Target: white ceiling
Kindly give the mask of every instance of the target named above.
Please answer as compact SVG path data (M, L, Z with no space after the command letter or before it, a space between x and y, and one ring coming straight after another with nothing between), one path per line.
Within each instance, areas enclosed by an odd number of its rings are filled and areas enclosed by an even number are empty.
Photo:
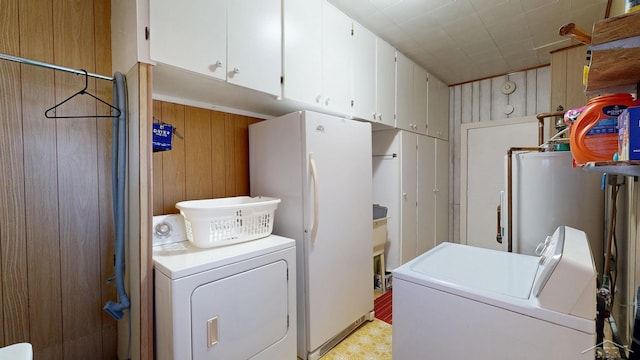
M577 43L569 38L557 35L562 25L572 22L590 34L593 23L604 18L608 0L328 0L337 7L433 74L449 85L476 80L549 64L551 51Z

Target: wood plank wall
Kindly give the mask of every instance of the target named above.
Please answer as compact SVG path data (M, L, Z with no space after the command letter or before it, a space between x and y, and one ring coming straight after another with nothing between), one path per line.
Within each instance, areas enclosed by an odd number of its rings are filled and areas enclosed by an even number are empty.
M450 154L452 165L450 169L450 238L456 242L460 242L460 142L460 125L464 123L480 122L533 115L550 112L550 96L551 70L549 66L514 73L450 87L450 128L449 132ZM512 94L504 95L501 90L503 85L507 80L515 83L516 89ZM513 111L505 114L505 110Z
M85 84L82 76L1 60L0 65L0 118L2 129L0 141L0 255L0 346L26 341L34 345L34 359L116 359L116 321L101 310L106 300L115 300L115 286L104 281L113 274L113 227L112 223L110 159L111 120L91 118L46 120L44 111L82 88ZM0 0L0 52L107 75L111 75L110 25L110 1L44 0L34 1ZM86 96L80 96L59 109L58 115L85 115L108 114L108 109ZM89 92L111 102L111 82L89 79Z
M185 200L216 198L245 195L249 195L249 186L248 125L261 120L256 118L215 111L173 103L153 100L153 115L155 120L173 125L184 139L174 136L171 151L154 152L153 157L153 215L176 213L175 203Z

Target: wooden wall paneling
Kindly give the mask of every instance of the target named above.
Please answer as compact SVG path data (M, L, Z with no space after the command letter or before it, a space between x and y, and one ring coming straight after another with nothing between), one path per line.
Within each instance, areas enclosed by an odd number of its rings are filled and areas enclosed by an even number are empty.
M21 335L13 326L27 325L21 323L21 313L13 314L12 311L20 310L20 300L26 300L26 295L21 299L22 290L20 282L15 281L23 279L20 275L20 260L14 257L20 245L13 243L18 239L24 239L24 213L19 211L24 204L23 191L17 187L16 181L22 180L22 159L14 157L22 154L22 143L20 108L19 65L2 62L0 66L0 117L3 128L3 135L0 141L0 160L4 164L0 169L0 201L3 205L0 209L0 263L0 279L3 283L0 287L0 346L8 345L17 340L28 338L28 326ZM0 51L7 53L19 53L18 2L10 0L0 0ZM21 292L15 294L16 290Z
M164 152L153 152L152 157L153 200L153 215L160 215L164 214L164 205L163 196L164 192L163 187L163 156ZM162 113L162 102L157 100L153 100L152 111L154 121L162 121L163 118Z
M101 296L101 305L117 300L117 292L115 280L107 283L107 279L115 274L114 264L113 260L115 255L115 235L113 213L112 188L112 127L114 118L101 118L97 120L98 185L100 222ZM112 76L111 52L110 50L111 36L110 20L111 4L110 0L94 0L93 4L95 17L94 28L96 46L94 48L96 63L95 73ZM98 310L101 315L102 333L101 337L102 359L117 359L117 321L110 316L107 312ZM97 96L113 105L113 96L114 82L96 79L96 86ZM96 102L96 112L100 115L110 115L111 111L106 105Z
M204 199L212 197L212 173L211 150L212 146L210 137L211 131L210 110L188 106L185 109L185 124L184 129L185 143L185 163L186 187L185 191L186 199Z
M225 136L226 135L225 128L225 113L215 111L211 111L211 153L212 185L212 198L217 198L224 197L226 193L225 151L226 147Z
M505 82L509 78L506 76L499 76L497 77L491 78L491 116L489 120L503 119L507 117L504 113L505 106L508 104L508 97L501 92L502 87Z
M56 119L57 129L59 189L60 197L61 268L64 275L61 283L62 297L64 357L70 359L85 357L89 354L101 354L101 314L97 309L102 309L99 234L99 218L97 166L96 119L92 118L80 119ZM58 64L75 68L83 68L90 72L95 72L95 60L94 15L93 2L79 2L66 0L53 2L54 57ZM84 77L76 75L58 72L55 75L57 103L84 87ZM81 95L61 108L63 114L80 115L96 115L96 101ZM88 82L90 90L95 93L95 79Z
M25 181L28 264L30 331L30 341L33 345L34 357L40 359L61 359L63 354L62 337L62 310L60 301L49 301L60 297L61 269L58 214L58 186L56 150L56 122L44 117L44 111L55 104L55 96L54 71L27 65L22 65L22 74L23 121L25 154ZM20 12L33 15L20 18L21 56L53 63L53 43L51 6L38 6L33 2L21 2Z
M576 47L568 50L567 59L567 89L565 110L577 108L585 105L588 99L584 92L584 86L582 82L582 77L584 65L586 65L586 53L587 45ZM555 112L555 107L553 109Z
M517 117L521 117L526 114L527 94L527 85L526 72L518 72L508 75L508 80L514 82L516 86L515 91L507 96L507 104L513 106L513 112L509 114L504 114L504 117L508 118Z
M23 143L19 74L19 64L2 63L0 67L0 88L3 94L0 98L0 108L3 127L3 134L0 140L0 160L2 164L0 168L0 202L2 206L0 212L0 277L2 281L1 303L3 336L0 342L5 345L29 339L29 324L27 282L27 255L25 229L25 218Z
M471 83L471 96L472 108L471 121L476 122L480 121L480 83L476 81L476 82Z
M525 114L537 114L537 97L538 93L537 88L537 69L532 69L525 72L526 81L524 85L526 86L526 105ZM523 114L519 116L524 116Z
M469 122L473 121L474 116L473 115L475 108L473 101L473 95L472 90L473 88L471 83L466 83L461 86L461 96L462 102L461 115L464 122Z
M58 213L58 186L56 148L56 122L44 117L44 110L55 104L54 89L54 71L50 70L22 65L23 101L29 106L23 106L23 122L25 154L25 192L26 198L28 266L29 288L30 338L34 351L34 358L53 359L62 358L62 320L61 305L59 301L50 301L60 297L61 270Z
M233 118L234 125L235 147L234 155L235 167L235 192L234 196L249 195L250 191L249 182L249 159L248 126L248 117L238 115L230 114L230 117Z
M485 79L480 81L479 85L480 87L480 96L479 94L480 108L479 121L485 121L492 120L492 79Z
M236 142L235 116L231 114L225 114L225 142L224 157L225 179L225 197L234 196L236 193L236 166L235 155L234 153L236 149L235 140Z
M154 338L153 317L154 313L153 300L153 270L152 247L152 236L151 231L153 210L152 189L151 143L152 139L151 132L153 117L152 111L153 105L151 96L152 84L152 66L148 64L140 64L132 69L138 72L137 88L132 87L132 91L137 90L138 100L131 108L131 117L139 120L139 137L139 182L140 186L139 237L139 243L129 245L138 246L139 250L138 258L139 262L139 295L138 300L139 312L135 313L130 312L134 329L140 328L134 339L140 339L132 344L131 357L146 360L154 359ZM120 329L126 326L121 321ZM125 339L124 333L119 339ZM129 77L134 77L132 73ZM124 340L119 341L124 344Z
M536 109L534 112L530 112L526 115L530 115L542 113L555 111L555 108L551 108L549 100L551 96L551 69L550 65L545 67L539 68L536 71L536 87L537 91L536 102Z
M179 213L175 206L176 203L185 199L186 180L185 175L185 140L174 136L171 150L164 152L162 157L163 194L163 214ZM162 105L162 121L172 125L184 136L184 105L165 102Z
M551 54L551 109L556 109L560 104L567 110L567 99L566 95L567 91L567 67L568 55L566 51L558 51Z

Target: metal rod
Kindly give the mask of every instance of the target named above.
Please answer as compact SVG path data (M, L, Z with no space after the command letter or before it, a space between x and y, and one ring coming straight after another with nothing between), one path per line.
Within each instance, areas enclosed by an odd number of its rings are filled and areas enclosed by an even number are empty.
M112 77L91 73L85 73L84 71L43 62L0 53L0 59L12 61L20 63L58 70L72 73L76 74L85 75L104 80L113 81Z

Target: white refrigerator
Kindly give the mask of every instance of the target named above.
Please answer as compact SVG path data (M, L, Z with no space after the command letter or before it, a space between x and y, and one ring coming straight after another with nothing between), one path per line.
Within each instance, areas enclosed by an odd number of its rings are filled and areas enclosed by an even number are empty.
M302 111L249 125L250 188L252 196L270 196L282 199L275 213L273 233L295 239L297 259L297 312L298 356L303 359L317 359L329 350L366 320L373 320L372 207L372 179L371 124L307 111Z

